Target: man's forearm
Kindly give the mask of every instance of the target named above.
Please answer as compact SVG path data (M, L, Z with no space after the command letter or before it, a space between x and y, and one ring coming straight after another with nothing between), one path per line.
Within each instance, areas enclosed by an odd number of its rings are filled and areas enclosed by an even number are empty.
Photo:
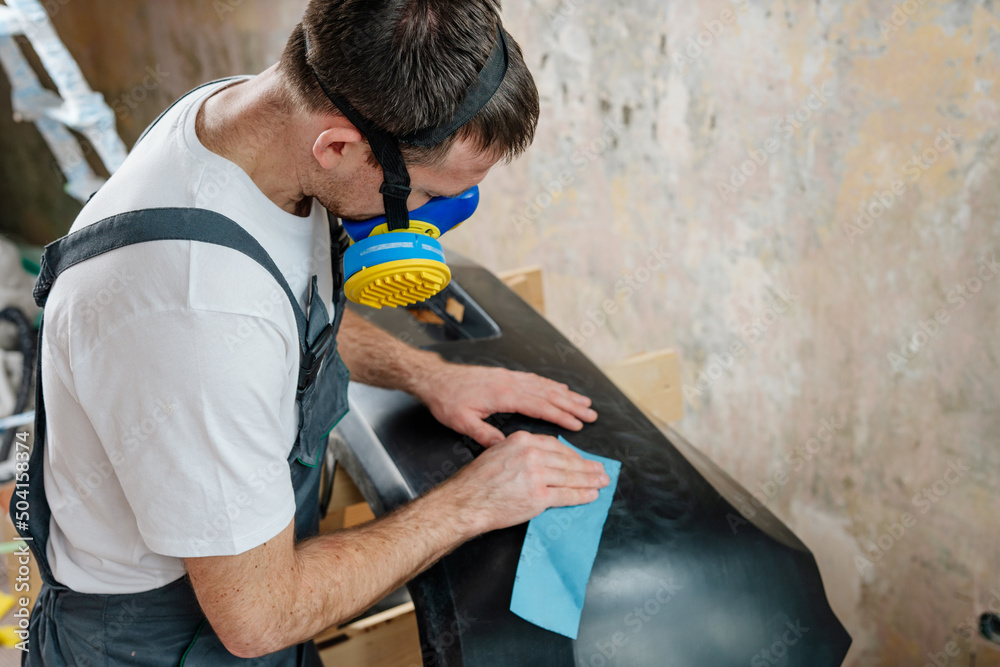
M388 516L361 526L312 539L298 545L296 550L301 592L295 599L297 604L311 599L317 606L312 609L295 609L301 625L296 641L305 641L331 625L351 619L421 572L480 531L475 526L461 524L463 513L454 498L445 498L445 494L432 492L426 496L400 508Z
M546 508L590 503L609 482L600 463L586 460L550 436L534 435L521 431L490 448L455 475L420 498L378 520L362 526L294 544L294 526L290 523L280 535L240 555L185 558L187 570L203 611L226 648L241 658L257 657L306 640L330 626L348 620L470 538L483 533L528 521Z
M338 338L338 348L343 361L350 371L353 380L378 387L403 390L414 395L419 378L426 376L437 365L443 362L438 354L417 349L405 343L351 311L345 310Z
M261 656L307 640L329 627L351 619L483 529L472 514L460 511L464 500L452 489L446 492L439 488L379 519L357 527L313 538L293 545L293 524L263 546L236 557L190 559L186 562L202 606L223 644L235 655L246 658Z

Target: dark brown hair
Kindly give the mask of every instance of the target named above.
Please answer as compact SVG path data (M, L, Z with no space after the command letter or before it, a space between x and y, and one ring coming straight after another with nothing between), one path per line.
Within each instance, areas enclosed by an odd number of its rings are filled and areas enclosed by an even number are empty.
M290 82L293 95L310 111L341 115L319 87L309 64L327 87L346 98L369 121L398 137L424 127L441 125L449 121L496 44L500 5L496 0L311 0L303 18L288 41L278 67ZM441 159L456 137L470 137L480 149L508 161L523 152L532 142L539 114L538 92L517 43L508 35L509 68L495 96L461 130L440 145L426 149L400 144L404 157L409 164L427 164ZM309 63L306 62L305 35L310 42Z

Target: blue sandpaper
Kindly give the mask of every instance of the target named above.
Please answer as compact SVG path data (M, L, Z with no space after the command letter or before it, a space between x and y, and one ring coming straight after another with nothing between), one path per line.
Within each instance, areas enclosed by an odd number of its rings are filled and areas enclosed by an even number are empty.
M560 441L587 459L601 462L610 480L609 486L599 490L599 497L589 504L571 507L550 508L529 522L516 573L510 608L512 612L536 625L576 640L587 586L618 479L621 466L620 462L581 451L560 436Z

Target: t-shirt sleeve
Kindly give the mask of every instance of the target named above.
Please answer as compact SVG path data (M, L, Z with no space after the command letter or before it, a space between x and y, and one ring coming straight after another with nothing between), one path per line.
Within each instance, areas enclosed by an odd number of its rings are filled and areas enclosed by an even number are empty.
M258 546L282 531L294 518L295 500L287 458L295 437L294 387L289 380L289 360L298 358L287 337L268 319L186 308L137 316L107 335L84 359L73 364L78 396L103 444L125 496L134 513L141 536L152 551L174 557L234 555Z

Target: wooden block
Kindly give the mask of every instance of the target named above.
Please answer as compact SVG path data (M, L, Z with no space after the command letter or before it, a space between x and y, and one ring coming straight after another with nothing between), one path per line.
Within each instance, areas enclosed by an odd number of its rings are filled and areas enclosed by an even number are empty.
M438 315L431 310L421 309L409 309L408 311L418 322L440 326L444 326L444 320Z
M423 664L417 623L412 601L401 606L362 620L344 628L326 632L315 638L323 664L332 667L342 667L348 665L363 667L419 667Z
M457 323L462 323L464 319L465 307L462 303L453 297L448 297L446 304L446 311Z
M545 315L545 304L542 273L542 268L538 266L531 266L496 274L508 287L541 314Z
M320 519L319 528L319 534L323 535L335 532L344 528L345 513L343 509L329 509L326 515Z
M343 626L331 626L313 638L318 645L328 643L342 636L349 637L355 637L373 629L382 624L414 612L415 607L411 600L398 606L394 607Z
M360 491L342 466L338 466L335 473L331 498L326 515L320 522L320 534L327 534L348 527L359 524L374 518L373 514Z
M683 418L683 397L678 353L672 350L666 349L658 351L636 355L605 367L604 371L612 381L616 383L622 391L640 407L665 422L673 422Z
M359 503L348 507L344 511L344 527L347 528L361 524L374 519L375 517L372 511L367 503Z
M341 509L356 504L365 502L364 497L343 466L338 465L335 474L330 504L330 509Z
M364 523L375 518L373 512L367 504L363 502L346 507L329 509L325 517L320 522L319 534L327 534Z

